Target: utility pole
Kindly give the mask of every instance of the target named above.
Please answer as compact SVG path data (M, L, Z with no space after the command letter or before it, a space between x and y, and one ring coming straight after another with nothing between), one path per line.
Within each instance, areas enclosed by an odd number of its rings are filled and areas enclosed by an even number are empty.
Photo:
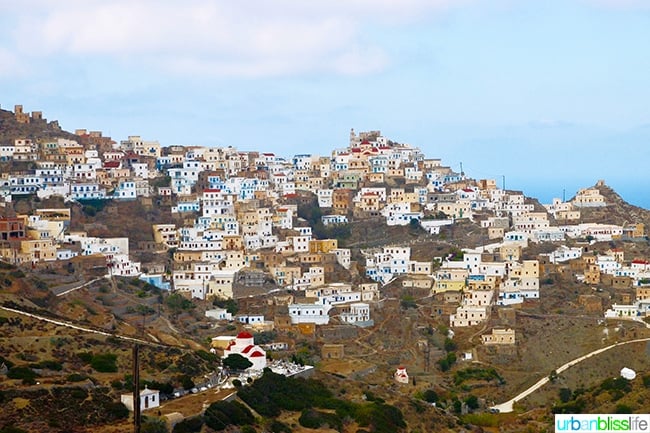
M134 424L134 433L141 433L140 404L139 379L139 346L136 342L133 347L133 375L133 402Z
M506 188L506 184L505 175L502 175L502 190L506 191L505 190Z

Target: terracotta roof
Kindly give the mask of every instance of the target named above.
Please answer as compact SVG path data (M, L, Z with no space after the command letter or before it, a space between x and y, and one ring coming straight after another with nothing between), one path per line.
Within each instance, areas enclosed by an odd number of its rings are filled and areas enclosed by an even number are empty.
M259 351L256 351L249 356L251 357L264 357L264 354Z
M242 339L254 338L252 337L254 336L245 331L243 331L237 335L237 338Z
M251 345L247 346L244 350L243 349L241 353L247 354L252 349L256 346L253 345Z

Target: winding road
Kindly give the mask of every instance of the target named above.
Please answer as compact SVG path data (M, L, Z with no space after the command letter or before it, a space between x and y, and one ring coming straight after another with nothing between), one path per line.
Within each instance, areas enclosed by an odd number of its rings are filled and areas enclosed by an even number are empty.
M523 399L537 390L550 381L548 376L543 378L527 389L506 402L491 407L491 409L504 413L508 413L513 412L513 405L518 401ZM613 344L600 349L595 350L587 354L566 363L555 370L557 374L561 373L571 367L589 358L619 346L641 342L646 342L650 341L650 338L642 338Z

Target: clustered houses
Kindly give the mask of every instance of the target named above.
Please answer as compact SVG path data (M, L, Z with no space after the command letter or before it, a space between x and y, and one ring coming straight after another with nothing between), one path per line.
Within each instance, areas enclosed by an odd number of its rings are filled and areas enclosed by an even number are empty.
M441 160L428 158L416 147L391 142L378 131L350 133L348 145L325 156L299 154L287 159L271 153L199 146L167 146L132 135L118 143L98 132L76 131L77 140L55 139L40 142L24 139L0 145L0 161L28 161L31 169L0 173L0 196L6 203L21 195L63 196L66 201L146 199L170 205L175 224L152 224L153 240L159 251L168 251L174 262L168 274L141 275L140 264L129 260L128 238L91 238L82 233L69 233L70 209L41 210L34 215L7 216L0 219L0 257L15 263L68 260L78 256L102 256L110 274L138 276L197 298L231 298L236 285L262 285L271 280L276 286L302 293L287 305L291 323L328 324L330 317L361 326L372 324L369 305L378 299L379 287L401 277L405 286L430 288L433 294L458 300L458 307L449 313L451 326L472 326L488 318L493 305L512 305L539 298L539 263L534 260L521 260L521 250L531 242L559 242L566 239L607 240L644 236L643 225L625 226L580 223L580 208L606 205L597 188L581 190L570 203L558 199L540 210L522 194L497 188L495 180L472 180L442 164ZM363 252L366 277L374 283L355 286L333 280L335 267L356 270L349 248L340 248L336 239L320 239L298 214L298 206L318 203L320 224L328 229L362 219L388 226L417 224L433 235L460 219L469 219L487 230L489 241L499 242L464 252L460 262L441 257L439 269L430 261L412 261L410 246L396 245ZM641 288L648 280L645 269L623 266L621 256L584 257L581 249L561 247L548 256L549 263L559 264L581 260L585 263L581 276L587 283L598 281L602 273L635 280ZM547 213L551 213L558 225L552 225Z

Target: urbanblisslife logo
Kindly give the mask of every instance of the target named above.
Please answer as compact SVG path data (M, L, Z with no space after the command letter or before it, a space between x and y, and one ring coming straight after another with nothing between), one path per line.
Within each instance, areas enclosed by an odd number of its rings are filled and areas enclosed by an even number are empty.
M555 417L555 432L599 432L603 433L618 432L628 432L632 433L643 432L650 432L650 414L627 415L599 414L581 414L565 415L557 414Z

